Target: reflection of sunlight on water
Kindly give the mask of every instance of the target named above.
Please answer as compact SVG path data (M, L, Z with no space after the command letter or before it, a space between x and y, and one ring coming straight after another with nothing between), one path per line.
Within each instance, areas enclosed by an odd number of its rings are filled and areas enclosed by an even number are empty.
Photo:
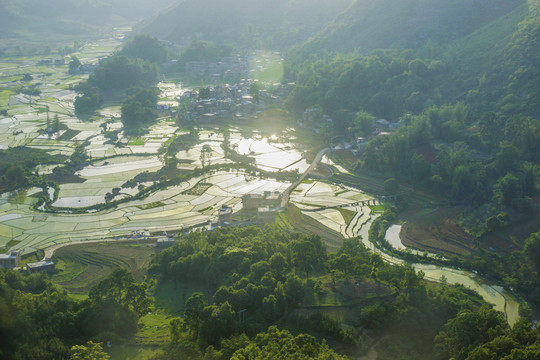
M276 140L280 139L277 135L273 135L268 138L257 139L249 138L251 139L243 138L234 143L234 147L238 154L252 156L256 159L256 165L260 168L267 171L276 171L285 170L289 171L297 169L301 172L307 169L309 165L302 157L302 153L294 148L290 148L293 144L269 143L269 140Z
M79 171L77 175L90 177L95 176L99 176L118 173L123 172L146 169L157 167L161 167L163 165L161 161L155 156L154 158L136 161L121 163L111 164L99 166L95 166L91 165Z
M401 229L401 225L392 225L387 231L385 237L387 241L391 244L393 248L400 249L405 249L405 248L402 243L399 236Z
M105 200L104 196L83 196L79 197L70 197L60 198L51 205L57 207L64 207L79 208L86 207L99 204L104 202Z

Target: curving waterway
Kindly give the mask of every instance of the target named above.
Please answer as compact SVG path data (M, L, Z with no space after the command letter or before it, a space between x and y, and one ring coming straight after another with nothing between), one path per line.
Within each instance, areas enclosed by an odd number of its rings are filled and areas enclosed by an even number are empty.
M495 309L505 313L508 323L512 326L515 324L519 316L519 303L507 292L500 286L486 283L474 274L469 272L451 268L434 265L417 263L415 264L409 264L417 271L421 271L425 273L424 278L433 281L440 282L443 275L449 284L460 284L474 290L488 302L493 304ZM386 261L393 264L400 265L407 264L404 260L395 257L377 248L368 239L368 233L370 226L377 216L373 216L370 221L364 224L358 233L361 236L362 242L367 248L377 253ZM402 227L398 225L393 225L386 233L387 240L396 247L405 248L398 236Z

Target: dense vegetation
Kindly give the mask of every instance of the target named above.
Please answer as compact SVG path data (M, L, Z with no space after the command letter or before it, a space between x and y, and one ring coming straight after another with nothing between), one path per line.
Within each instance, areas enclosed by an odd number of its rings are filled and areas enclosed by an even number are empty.
M270 359L281 353L282 357L304 359L340 359L377 344L380 359L443 359L451 356L457 359L530 359L540 356L540 333L523 317L511 330L502 314L492 309L476 294L460 286L449 286L444 280L438 285L424 281L422 272L416 273L412 268L389 265L363 247L358 239L346 239L337 253L329 254L319 236L283 232L276 225L262 228L246 227L220 229L210 232L197 232L181 236L176 245L157 254L148 270L154 294L167 283L188 288L204 288L207 295L191 290L184 305L172 295L162 301L183 309L180 317L171 319L169 340L156 359L186 358L191 359ZM161 311L157 304L153 306L146 284L137 284L126 270L117 269L90 290L86 300L76 301L50 283L45 274L23 275L8 269L0 272L0 359L60 358L106 357L96 342L112 341L117 345L136 335L138 319L150 309ZM347 315L336 317L325 310L329 305Z
M323 337L349 354L359 346L370 346L373 336L385 344L379 347L381 358L416 359L420 358L441 359L448 353L454 356L459 350L465 355L490 349L500 355L509 349L493 349L492 343L517 338L517 331L524 331L529 335L513 347L517 350L537 354L536 343L539 334L522 320L512 333L502 315L486 306L478 296L458 286L428 284L422 280L423 274L406 267L398 267L385 264L379 256L369 253L357 239L346 240L336 254L327 254L319 236L286 233L273 226L262 229L253 227L220 229L210 232L198 232L182 237L176 246L155 256L149 271L161 283L205 285L213 296L209 297L199 292L194 292L185 303L183 318L172 322L172 339L164 359L173 358L181 354L190 354L190 359L209 355L213 358L266 358L275 351L297 351L300 359L307 355L298 342L302 338L301 343L315 344L313 339ZM324 313L323 308L315 305L329 294L344 294L348 287L360 286L360 293L367 286L378 286L377 294L369 302L369 306L352 307L341 322ZM478 325L471 329L470 337L458 337L455 328L466 321L477 321ZM352 303L366 301L363 296L342 299ZM312 345L311 357L318 358L318 346ZM498 330L486 334L482 326L491 327ZM297 316L296 309L313 309ZM281 332L273 326L293 332ZM280 340L279 344L272 344L277 336Z
M436 195L451 205L465 205L468 209L461 218L460 226L482 246L490 234L499 233L522 223L533 222L536 217L535 200L540 189L540 124L538 120L540 74L538 70L538 42L540 38L540 1L499 2L481 14L470 9L485 3L480 1L458 2L427 1L414 3L418 6L429 6L451 20L430 23L431 16L423 15L414 28L407 31L395 32L397 43L386 43L384 30L367 39L367 29L344 43L337 40L362 26L377 23L377 9L390 3L383 0L369 3L358 2L338 21L332 31L323 32L290 53L286 67L285 79L297 83L287 102L289 109L299 114L309 107L312 114L329 115L334 121L326 136L345 135L352 140L361 135L369 140L358 153L354 170L361 173L373 173L385 178L393 178ZM516 251L511 257L487 253L481 254L473 261L479 271L483 269L538 300L539 282L527 280L529 274L535 279L538 270L522 251ZM400 129L376 137L374 119L385 118ZM507 246L522 249L537 236L525 234L511 239ZM398 6L379 13L389 16L403 7L413 12L412 2L400 2ZM341 46L340 50L356 52L329 53L330 43ZM362 14L372 14L376 19L352 16L362 8ZM418 31L429 41L418 44L415 40ZM475 20L458 28L456 24L470 16ZM369 51L376 46L407 48ZM530 268L531 272L519 270L523 266ZM540 230L537 224L531 228L533 232Z
M32 186L40 186L44 180L34 170L37 165L55 164L63 160L59 157L53 156L42 150L25 147L19 147L6 150L0 150L0 188L1 192L7 192L21 188L26 188Z
M159 65L167 59L167 50L158 40L147 35L138 35L126 43L118 53L103 61L99 66L90 76L88 80L78 86L78 91L83 94L77 97L74 104L76 115L90 114L100 106L104 98L115 93L125 94L127 97L122 106L122 120L128 134L140 132L142 128L152 124L157 118L156 106L159 92L155 87L159 78Z
M89 338L102 342L133 334L136 330L139 317L146 312L150 303L143 285L137 284L130 273L118 268L90 291L88 300L78 302L69 297L66 292L54 287L43 273L26 276L11 270L0 270L0 359L68 359L70 355L70 347L82 343L86 343Z

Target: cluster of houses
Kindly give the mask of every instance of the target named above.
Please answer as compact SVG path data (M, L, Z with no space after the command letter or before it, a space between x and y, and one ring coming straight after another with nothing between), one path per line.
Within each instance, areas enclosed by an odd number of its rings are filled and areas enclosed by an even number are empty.
M274 222L277 214L281 209L281 204L282 194L278 191L266 191L262 194L246 194L242 196L242 204L244 212L248 214L256 215L256 220L263 223L268 222ZM227 205L223 204L218 211L218 216L216 225L225 226L232 224L233 208Z
M51 272L55 271L55 264L50 258L46 258L38 262L27 263L25 267L21 268L20 266L21 260L21 253L17 250L13 250L8 253L0 254L0 268L26 271L28 273L47 272Z
M49 59L42 59L38 61L37 65L44 66L61 66L66 64L64 63L66 63L64 58L54 59L56 58L53 58Z
M282 194L278 191L266 191L262 194L245 194L242 198L243 209L247 212L257 212L257 220L261 222L274 222L277 214L281 209L281 204Z
M403 118L396 122L392 122L385 119L381 119L373 118L372 123L372 133L367 138L358 136L358 134L353 134L353 139L334 144L333 149L336 150L350 150L356 155L360 152L365 144L372 138L376 136L385 136L398 129L403 125ZM307 108L303 113L301 118L297 120L299 126L313 129L315 132L319 133L323 126L333 127L334 120L327 115L323 114L321 107L313 107L311 108Z
M277 102L279 94L271 93L265 89L259 90L254 97L251 93L251 89L253 84L252 80L244 79L233 85L219 85L207 88L205 96L201 97L199 93L190 91L184 92L179 102L187 102L187 109L179 115L183 122L191 122L195 121L200 124L208 123L225 118L238 118L245 119L254 114L259 108L263 108Z

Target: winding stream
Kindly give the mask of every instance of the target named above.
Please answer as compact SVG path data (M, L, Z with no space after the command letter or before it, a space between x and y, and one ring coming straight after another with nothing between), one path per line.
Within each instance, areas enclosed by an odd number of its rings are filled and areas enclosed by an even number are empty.
M424 278L434 281L440 282L443 275L449 284L460 284L474 290L488 302L493 304L495 309L505 313L508 323L512 326L515 324L519 316L519 303L500 286L485 283L474 274L464 271L447 267L443 267L435 265L423 264L410 264L417 271L421 271L425 273ZM362 226L358 233L362 238L362 243L369 249L381 255L384 260L390 263L398 265L405 265L405 261L382 251L374 246L368 239L368 233L370 226L377 216L373 216L370 220ZM386 234L387 239L391 244L402 245L399 236L401 227L397 228L395 224Z

